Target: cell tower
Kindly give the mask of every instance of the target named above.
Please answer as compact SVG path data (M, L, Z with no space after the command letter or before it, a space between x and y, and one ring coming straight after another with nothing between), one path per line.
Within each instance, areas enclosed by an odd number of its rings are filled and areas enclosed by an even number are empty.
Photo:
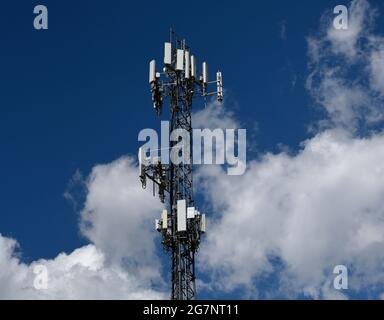
M161 233L163 246L166 251L171 254L172 268L172 290L171 299L176 300L189 300L195 298L196 294L195 279L195 256L199 248L201 236L206 230L206 223L205 214L201 214L195 207L193 193L192 152L186 152L182 156L184 160L180 164L171 163L161 163L161 157L152 155L148 157L145 151L141 148L139 152L140 168L140 179L144 189L148 179L152 181L154 190L158 191L160 199L165 205L160 219L155 220L155 228ZM181 129L188 134L189 151L192 151L192 100L197 97L206 97L210 95L217 95L218 102L223 100L222 77L221 72L217 72L215 81L208 81L208 66L206 62L202 62L202 74L198 76L195 56L191 54L190 49L186 44L185 40L178 39L171 30L170 41L164 44L164 67L162 72L157 72L155 59L150 62L149 82L151 89L153 106L158 116L162 113L163 103L168 97L170 107L169 111L170 119L170 136L176 130ZM179 142L170 140L169 149L172 159L172 152L180 153ZM208 84L217 84L217 92L208 92Z

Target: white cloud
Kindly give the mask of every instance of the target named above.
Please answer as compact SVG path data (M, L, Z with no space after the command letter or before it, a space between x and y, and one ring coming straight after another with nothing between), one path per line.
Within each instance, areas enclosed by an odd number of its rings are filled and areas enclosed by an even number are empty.
M359 55L364 54L361 47L360 40L368 35L372 25L375 14L375 10L370 6L368 1L364 0L353 0L350 5L348 11L349 17L348 24L348 28L340 30L334 28L332 22L326 30L326 37L325 41L329 41L331 50L335 55L340 54L352 60L358 58Z
M157 299L164 298L163 294L150 288L149 283L144 284L124 269L106 264L104 254L93 245L85 246L76 250L69 255L62 253L52 260L39 260L28 265L21 262L18 258L14 256L17 243L12 239L0 236L0 251L1 259L0 282L0 299ZM48 280L48 288L39 290L34 287L36 275L33 268L37 265L43 265L47 268Z
M88 193L84 208L81 212L81 231L87 238L105 253L108 260L114 263L133 265L141 264L137 271L158 276L158 259L154 252L154 239L157 235L153 230L154 220L160 213L161 205L157 198L153 196L151 190L143 190L139 178L138 168L133 158L125 157L108 164L95 166L87 181Z
M0 236L0 298L5 299L162 299L167 298L159 270L159 263L154 246L153 219L156 215L159 208L158 202L154 199L151 193L143 191L138 180L138 169L132 158L124 157L106 165L99 165L94 167L90 176L86 182L87 190L86 202L81 214L81 231L93 243L78 249L69 254L61 253L55 259L34 261L30 264L22 263L17 253L17 244L15 240ZM48 273L48 289L38 290L33 285L36 276L33 272L34 268L38 264L46 266ZM82 179L76 179L82 184Z
M370 83L371 87L375 90L382 96L384 96L384 63L383 65L384 57L384 39L380 37L372 37L371 40L373 44L373 48L370 53L369 60L369 66L368 70L370 74Z
M357 131L361 126L365 127L382 122L384 115L383 105L384 91L384 69L380 60L383 56L384 38L374 34L374 23L378 12L365 0L354 0L349 7L349 25L347 30L338 30L334 28L332 22L324 18L321 20L326 21L319 34L308 38L308 49L310 75L307 80L307 89L317 103L323 107L327 113L330 121L329 125L343 126L349 130Z
M196 128L203 129L207 128L213 130L218 128L223 129L230 129L239 128L240 124L234 115L232 111L225 107L225 104L220 103L215 100L211 100L205 108L197 111L193 115L193 127Z
M206 242L202 245L200 265L211 277L211 282L203 286L216 290L232 291L242 287L245 293L254 297L260 293L255 285L259 280L271 276L277 283L270 289L264 284L262 290L263 296L274 297L281 295L293 298L303 294L314 298L333 299L345 299L350 294L368 290L373 297L380 297L374 289L384 285L384 273L382 269L384 262L384 201L384 135L376 131L363 138L355 135L360 125L367 128L380 122L383 112L381 91L384 73L380 65L382 37L374 36L371 29L375 12L365 0L353 0L350 7L350 31L339 33L326 25L326 31L308 39L310 74L306 85L310 93L327 113L328 124L312 138L302 143L300 150L294 155L283 152L276 154L267 153L248 163L248 169L244 176L228 177L221 167L202 167L198 173L199 190L203 192L212 211ZM350 272L350 291L336 291L333 287L333 267L340 264L346 265ZM375 45L363 50L362 38ZM222 114L215 121L225 119L223 125L231 122Z
M325 297L327 292L336 293L325 285L333 279L332 269L335 265L344 264L354 269L360 275L351 282L355 290L384 279L384 273L379 267L384 261L382 249L384 242L384 205L382 200L384 195L384 162L384 136L380 135L365 139L353 139L340 130L329 130L305 142L303 149L298 155L278 154L266 154L261 160L249 162L246 174L240 177L229 177L219 168L204 168L200 176L210 177L200 181L216 214L207 233L207 241L203 244L200 259L202 268L212 274L213 286L229 291L242 286L246 288L254 286L254 279L266 273L275 272L275 266L270 261L270 257L278 257L284 265L284 272L281 277L281 286L294 294L307 293L315 297ZM367 254L370 258L364 259Z

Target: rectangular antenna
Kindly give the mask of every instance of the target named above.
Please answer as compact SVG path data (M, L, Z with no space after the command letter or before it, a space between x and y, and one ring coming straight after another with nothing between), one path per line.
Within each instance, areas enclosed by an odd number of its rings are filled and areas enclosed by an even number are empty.
M192 55L191 58L191 76L193 79L196 78L196 61L195 56Z
M187 210L187 219L193 219L195 216L195 207L188 207Z
M200 231L204 233L206 232L206 218L205 214L201 214L200 227Z
M155 82L156 78L156 64L155 60L151 60L150 62L149 75L149 82L150 84L154 82Z
M183 69L184 71L184 50L179 49L178 48L177 53L176 70L182 71Z
M146 157L145 149L141 148L139 148L139 152L138 156L139 158L140 176L144 176L145 172L145 166L149 165L148 164L148 159Z
M203 62L203 84L206 85L207 85L208 81L208 66L206 62Z
M167 229L168 218L167 211L166 209L163 209L162 214L162 227L163 229Z
M145 153L143 147L140 147L139 150L138 154L139 162L140 165L145 164L143 163L145 160Z
M167 41L164 45L164 63L166 66L170 66L172 63L172 44L168 42Z
M188 79L190 78L190 56L189 51L186 50L185 53L185 78Z
M157 156L154 156L150 158L150 161L152 165L158 165L161 161L161 157Z
M146 157L146 149L142 147L141 148L140 146L138 155L139 157L139 163L142 165L149 165L150 159Z
M177 203L177 231L186 231L186 200L178 200Z
M160 230L160 226L159 219L155 219L155 228L158 232Z

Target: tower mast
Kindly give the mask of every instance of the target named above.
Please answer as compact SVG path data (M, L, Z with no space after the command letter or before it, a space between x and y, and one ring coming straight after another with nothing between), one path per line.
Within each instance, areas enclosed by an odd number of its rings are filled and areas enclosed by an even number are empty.
M207 63L202 63L202 75L197 77L195 56L190 55L190 50L185 41L180 39L171 31L170 42L166 42L164 46L164 65L163 72L156 72L156 62L152 59L150 66L149 82L151 87L153 105L157 115L161 114L164 100L168 97L170 109L169 143L170 161L164 164L159 156L147 155L146 151L141 148L139 152L140 168L140 179L145 189L147 180L151 180L166 208L163 210L161 219L156 220L155 227L161 233L163 247L171 256L172 272L171 270L172 286L171 299L176 300L187 300L194 299L196 295L195 276L195 256L199 248L201 236L205 231L205 214L201 214L195 207L193 194L192 129L192 102L195 97L205 97L215 94L220 102L223 98L221 71L217 73L216 81L208 82L208 72ZM210 83L217 83L217 91L209 94L207 90ZM179 139L174 139L175 132ZM182 161L178 161L181 157Z

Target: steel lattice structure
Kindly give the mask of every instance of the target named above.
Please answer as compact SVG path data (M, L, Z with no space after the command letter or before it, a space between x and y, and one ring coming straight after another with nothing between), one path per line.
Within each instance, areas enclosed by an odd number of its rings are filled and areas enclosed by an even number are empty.
M140 162L140 178L144 188L146 187L147 179L152 181L154 187L158 192L161 201L168 207L163 210L162 219L156 220L156 229L161 233L163 247L172 256L172 290L171 299L176 300L187 300L194 299L196 295L195 276L195 256L199 248L201 236L205 231L205 215L196 210L194 206L193 187L192 140L192 102L195 97L205 97L212 94L217 94L218 101L222 101L222 88L221 73L218 71L216 81L208 82L208 73L207 64L203 62L202 76L197 77L196 68L196 61L194 56L190 56L185 40L178 39L171 30L171 37L170 42L165 43L164 56L164 68L162 73L156 72L155 60L151 60L149 82L151 86L152 99L155 111L159 115L161 114L164 100L168 99L170 106L170 118L169 135L173 132L182 132L186 133L187 148L179 149L180 141L169 140L170 151L182 156L183 162L173 164L172 157L170 163L162 163L160 157L147 157L144 150L140 150L139 154ZM208 83L217 83L217 92L207 93Z

